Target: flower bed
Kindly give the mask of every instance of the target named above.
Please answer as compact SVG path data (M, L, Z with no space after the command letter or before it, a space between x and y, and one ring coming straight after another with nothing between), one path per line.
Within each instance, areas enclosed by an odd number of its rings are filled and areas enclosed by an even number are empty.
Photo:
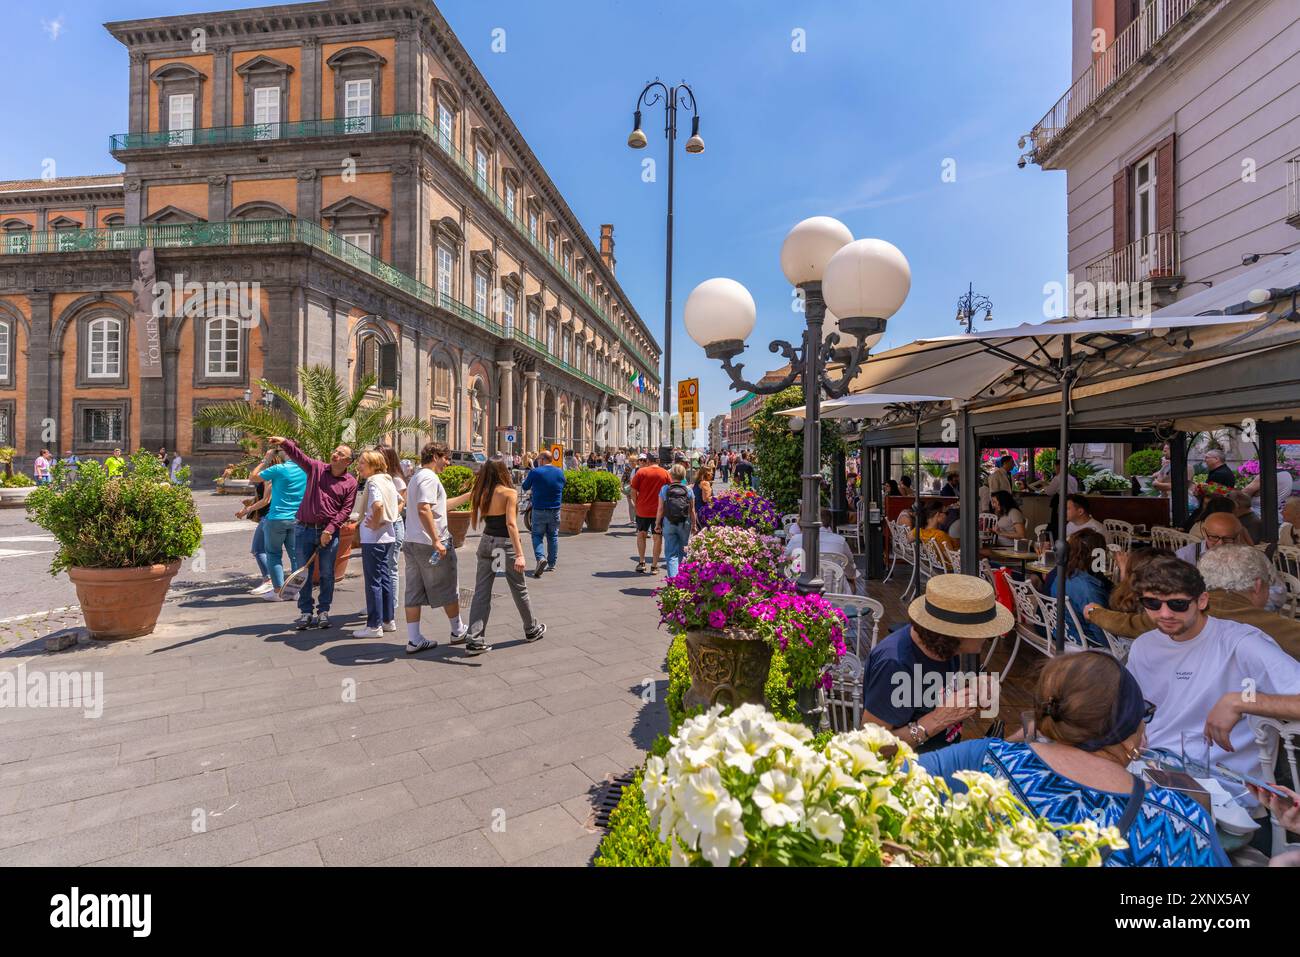
M701 508L698 515L701 526L711 527L724 526L748 529L762 535L771 535L779 526L781 514L776 503L752 491L747 490L716 495L712 501Z
M685 721L663 755L650 756L639 784L644 817L635 795L625 795L597 862L603 866L663 864L663 852L649 840L652 832L674 865L757 866L1009 866L1099 865L1101 848L1125 846L1118 832L1089 823L1057 827L1036 817L1011 794L1008 784L976 771L957 774L970 790L954 797L941 779L931 778L913 759L911 748L878 726L816 740L804 726L779 720L758 706L746 705L725 716L720 707Z

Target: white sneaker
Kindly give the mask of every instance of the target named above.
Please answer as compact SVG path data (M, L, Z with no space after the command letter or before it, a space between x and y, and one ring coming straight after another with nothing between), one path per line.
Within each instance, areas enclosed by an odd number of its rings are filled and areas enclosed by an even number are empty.
M396 621L391 621L384 622L382 627L384 632L391 633L397 631Z
M383 637L384 632L382 628L375 628L363 627L353 631L352 635L357 638L378 638Z
M273 602L278 602L283 600L281 595L273 587L269 590L260 594L260 596L263 600Z
M257 596L261 596L275 589L273 585L270 581L266 581L250 590L250 594Z

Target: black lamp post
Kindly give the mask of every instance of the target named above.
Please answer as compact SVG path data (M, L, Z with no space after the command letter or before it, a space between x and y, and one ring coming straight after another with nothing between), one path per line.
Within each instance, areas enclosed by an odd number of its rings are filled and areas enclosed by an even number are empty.
M830 217L814 217L797 224L785 238L780 261L787 279L802 292L805 324L802 346L781 339L769 343L769 351L783 354L791 367L781 381L759 385L743 378L743 364L734 364L756 322L756 307L752 297L742 284L726 278L709 279L695 288L686 302L684 319L687 331L711 359L720 359L734 390L770 396L802 380L805 400L803 423L804 454L800 516L804 565L797 585L801 593L821 593L823 585L820 575L821 396L842 398L874 345L882 338L888 318L902 305L910 288L910 268L904 255L888 242L872 239L854 240L847 226ZM839 379L831 379L826 370L832 362L841 367Z
M983 320L987 322L992 320L992 302L987 296L973 293L973 284L968 284L968 293L959 299L956 320L959 325L964 325L966 334L972 333L975 320L975 314L981 310L985 313Z
M648 141L642 127L642 107L664 102L665 107L665 134L668 140L668 173L665 283L665 319L662 390L664 428L670 428L672 392L671 363L672 304L672 276L674 221L674 165L677 111L679 101L692 112L692 133L685 146L686 152L696 154L704 152L704 143L699 133L700 120L693 93L684 81L670 88L657 78L645 86L638 99L634 115L634 128L628 139L628 146L634 149L644 149ZM667 445L661 431L660 444L660 462L667 464L670 456L671 435Z

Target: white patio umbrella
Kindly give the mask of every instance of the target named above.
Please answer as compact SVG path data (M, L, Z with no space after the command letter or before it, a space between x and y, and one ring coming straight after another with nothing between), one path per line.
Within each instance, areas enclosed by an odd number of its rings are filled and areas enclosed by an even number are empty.
M972 333L925 339L871 357L851 384L852 394L902 393L919 395L940 392L957 399L972 400L1013 371L1022 370L1043 374L1061 384L1059 460L1063 474L1068 474L1068 460L1071 392L1084 354L1076 359L1075 346L1097 353L1105 347L1133 337L1152 336L1163 337L1176 330L1204 327L1258 324L1270 317L1266 313L1254 315L1116 317L1058 320ZM1064 649L1065 633L1064 573L1057 575L1058 614L1055 641L1058 654ZM1059 568L1064 566L1066 509L1058 508L1057 551Z

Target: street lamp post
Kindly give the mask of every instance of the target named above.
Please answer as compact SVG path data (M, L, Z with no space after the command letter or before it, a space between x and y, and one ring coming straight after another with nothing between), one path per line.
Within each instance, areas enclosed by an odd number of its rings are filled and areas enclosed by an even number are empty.
M644 149L648 141L641 124L642 107L664 102L665 108L665 134L668 140L668 169L665 282L665 320L662 387L663 397L664 427L670 429L672 390L671 364L672 302L672 276L674 221L674 164L677 110L679 101L692 111L692 133L685 146L687 153L697 154L704 152L704 143L699 133L700 120L693 93L684 81L671 88L657 79L646 85L639 96L634 114L634 128L628 139L628 146L634 149ZM660 432L660 462L666 463L671 452Z
M959 299L956 320L959 325L964 325L966 334L972 334L975 320L975 314L982 309L985 313L983 318L986 323L992 320L992 310L993 304L989 298L981 294L973 293L973 283L968 285L968 293Z
M752 297L742 284L726 278L708 279L693 290L685 305L685 329L710 358L721 360L735 390L772 395L802 380L805 400L803 423L804 454L800 516L804 566L797 584L801 593L821 593L819 533L820 527L821 438L820 405L822 390L832 399L844 396L872 347L881 339L888 319L901 307L910 289L910 266L900 250L885 241L873 239L854 240L847 226L830 217L814 217L798 223L787 236L781 250L781 267L787 279L803 293L805 326L801 347L780 339L769 343L769 351L783 353L792 368L780 382L759 385L743 379L743 364L734 364L756 322L756 307ZM842 367L839 379L829 378L826 367L833 362Z

